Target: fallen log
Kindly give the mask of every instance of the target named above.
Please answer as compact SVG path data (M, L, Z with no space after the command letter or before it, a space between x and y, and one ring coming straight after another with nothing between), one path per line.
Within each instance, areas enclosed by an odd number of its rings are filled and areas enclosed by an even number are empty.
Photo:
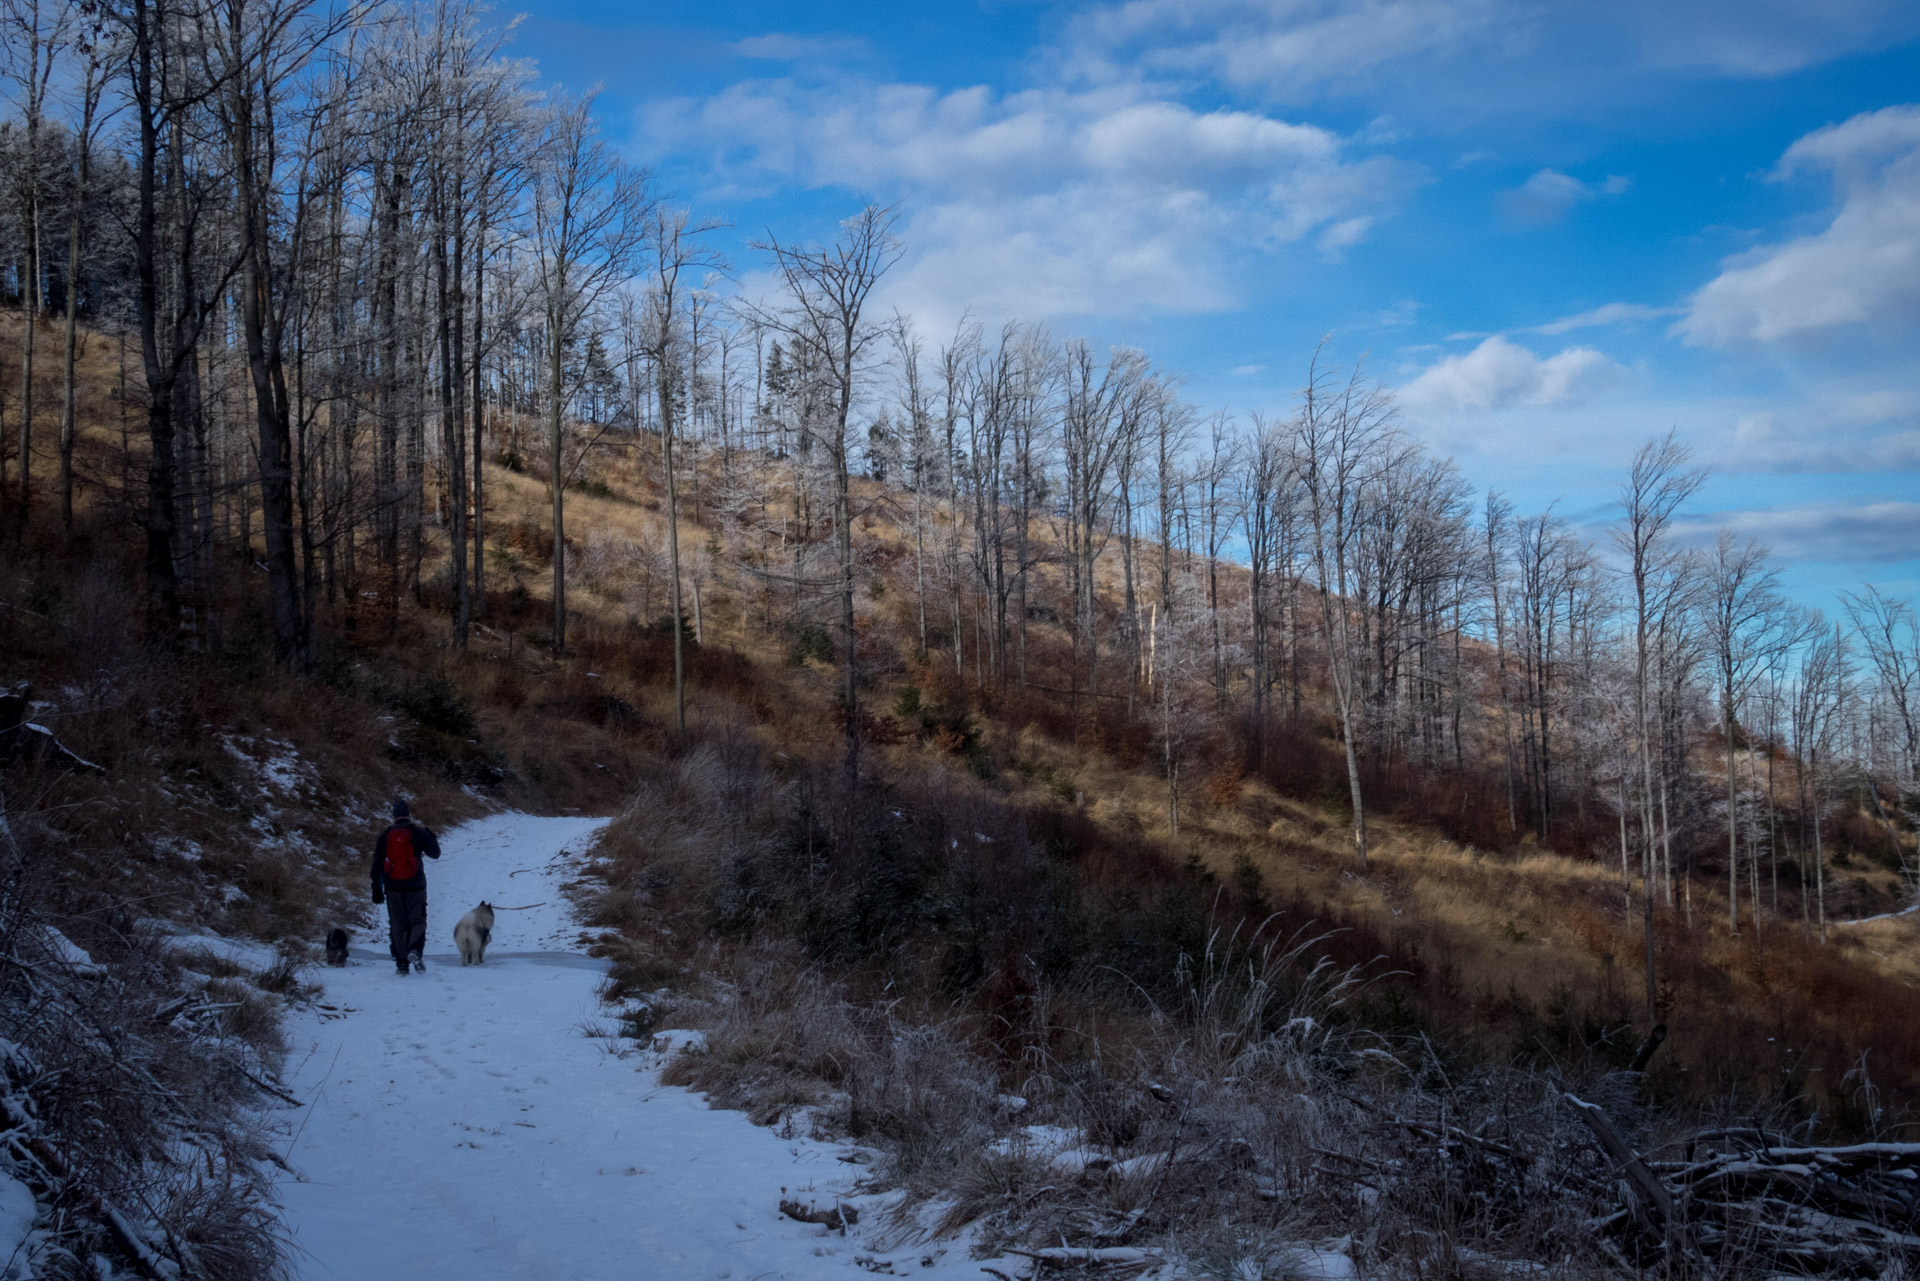
M1655 1025L1645 1040L1640 1044L1626 1070L1635 1073L1644 1072L1655 1052L1660 1048L1668 1034L1667 1027L1663 1022Z
M1677 1225L1679 1218L1671 1193L1616 1131L1602 1109L1567 1092L1564 1097L1595 1136L1603 1150L1627 1176L1635 1188L1659 1214L1664 1224Z

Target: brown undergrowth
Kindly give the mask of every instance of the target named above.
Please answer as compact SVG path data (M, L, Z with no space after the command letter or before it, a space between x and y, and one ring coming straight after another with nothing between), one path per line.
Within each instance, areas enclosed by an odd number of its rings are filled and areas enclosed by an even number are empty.
M1436 970L1371 927L1268 895L1257 873L1223 881L1144 840L1117 840L1072 806L1022 807L971 777L933 768L846 784L843 772L765 747L740 725L661 760L601 842L586 903L613 963L608 992L634 1028L697 1026L705 1042L672 1058L665 1075L769 1125L812 1125L878 1152L875 1185L905 1189L893 1228L902 1241L975 1227L981 1247L1136 1245L1185 1259L1204 1276L1288 1276L1306 1242L1330 1244L1376 1275L1499 1275L1503 1260L1530 1260L1568 1278L1605 1272L1609 1255L1585 1225L1607 1201L1609 1177L1556 1092L1570 1088L1604 1099L1637 1143L1657 1147L1682 1114L1649 1107L1640 1076L1614 1072L1612 1045L1563 1044L1556 1067L1493 1062L1435 1028L1429 1011L1450 999Z

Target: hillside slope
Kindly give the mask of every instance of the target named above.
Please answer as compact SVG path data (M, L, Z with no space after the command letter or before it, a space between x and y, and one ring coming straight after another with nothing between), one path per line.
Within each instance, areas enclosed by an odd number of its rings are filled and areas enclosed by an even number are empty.
M1540 840L1485 809L1488 776L1384 770L1374 777L1371 866L1355 868L1324 671L1302 658L1299 704L1269 726L1256 762L1233 719L1207 699L1178 709L1193 731L1170 757L1174 708L1150 704L1109 652L1102 684L1081 687L1071 627L1037 603L993 675L976 642L917 616L930 576L902 516L915 496L868 479L855 486L862 756L847 771L837 643L816 574L831 532L801 500L790 461L747 451L692 467L683 523L688 732L676 730L657 437L596 436L570 496L570 645L553 652L545 482L517 458L486 466L488 595L466 651L452 647L444 528L423 521L418 583L344 579L316 594L315 652L303 671L274 670L262 629L251 533L211 554L197 632L156 639L145 626L137 543L125 516L140 458L112 426L111 365L94 363L81 526L70 539L45 518L11 530L0 584L0 682L30 681L36 718L103 773L36 756L8 761L0 785L19 848L9 869L9 956L59 933L113 975L102 1018L133 1027L151 1006L190 1011L142 1053L222 1045L249 1074L165 1081L191 1102L104 1167L34 1173L41 1222L74 1203L60 1249L188 1258L202 1276L266 1276L278 1251L259 1191L265 1156L250 1111L275 1098L281 1065L319 1096L318 1055L286 1058L285 1031L328 1037L304 969L331 924L378 937L364 894L363 844L396 792L441 828L503 804L550 814L612 813L582 904L613 995L705 1036L661 1070L768 1125L816 1125L877 1152L874 1177L986 1249L1141 1249L1276 1269L1301 1241L1354 1233L1346 1256L1380 1272L1454 1268L1467 1252L1540 1262L1564 1239L1593 1246L1569 1276L1646 1262L1593 1225L1623 1223L1597 1151L1560 1094L1569 1088L1601 1100L1633 1143L1649 1151L1715 1120L1774 1126L1804 1139L1899 1136L1920 1077L1919 917L1895 914L1894 874L1862 856L1835 870L1834 909L1873 918L1816 945L1787 909L1730 939L1710 878L1688 875L1654 924L1667 1038L1653 1058L1635 988L1646 936L1609 846ZM207 1214L202 1183L174 1183L128 1240L99 1206L166 1182L165 1150L198 1125L223 1135L215 1168L243 1187L228 1221ZM80 1152L104 1124L81 1075L20 1069L38 1116L10 1122L61 1152ZM4 1033L53 1063L73 1042L46 1036L19 966ZM1472 1144L1409 1145L1449 1127L1541 1160L1528 1171L1461 1162ZM414 1045L395 1023L353 1043L358 1075L407 1059ZM1057 595L1066 577L1056 534L1036 518L1034 581ZM1125 588L1110 557L1096 566L1098 623L1118 628ZM526 980L579 985L595 973L523 960ZM593 1095L579 1044L554 1045L571 1080ZM479 1043L483 1006L435 1006ZM261 965L237 965L217 940L252 940ZM789 524L741 515L757 486L760 514L793 505ZM488 1090L488 1068L469 1058L454 1076ZM436 891L436 932L458 905ZM1218 567L1229 599L1246 576Z

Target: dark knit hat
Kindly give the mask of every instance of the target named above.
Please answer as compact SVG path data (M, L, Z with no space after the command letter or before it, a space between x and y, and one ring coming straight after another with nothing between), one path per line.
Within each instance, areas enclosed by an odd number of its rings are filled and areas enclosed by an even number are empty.
M408 803L405 799L397 798L393 802L391 808L391 814L393 818L398 819L407 817L411 814Z

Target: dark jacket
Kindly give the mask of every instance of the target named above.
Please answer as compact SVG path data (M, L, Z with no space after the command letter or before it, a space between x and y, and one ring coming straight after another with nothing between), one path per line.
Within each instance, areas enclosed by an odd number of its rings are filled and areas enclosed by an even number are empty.
M440 849L436 836L431 830L409 818L397 821L383 830L374 845L371 863L371 884L373 899L377 903L383 900L386 890L425 890L424 861L421 872L411 879L398 881L388 878L384 872L386 838L390 831L403 826L411 829L416 853L423 858L439 859Z

